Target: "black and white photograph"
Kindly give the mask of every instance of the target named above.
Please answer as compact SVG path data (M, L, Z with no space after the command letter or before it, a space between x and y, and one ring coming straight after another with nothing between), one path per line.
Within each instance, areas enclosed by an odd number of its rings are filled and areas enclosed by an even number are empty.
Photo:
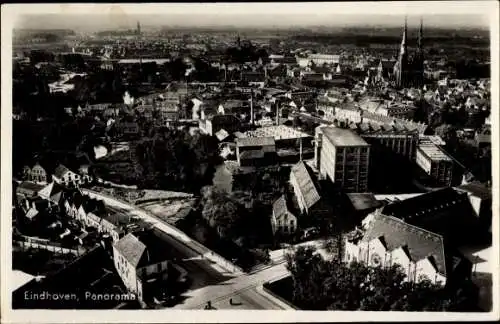
M108 321L114 316L121 321L179 322L185 312L191 322L310 321L341 320L409 320L427 314L435 320L456 319L498 319L499 238L498 233L498 3L494 1L287 3L50 4L2 5L2 316L7 322ZM263 317L259 310L275 311Z

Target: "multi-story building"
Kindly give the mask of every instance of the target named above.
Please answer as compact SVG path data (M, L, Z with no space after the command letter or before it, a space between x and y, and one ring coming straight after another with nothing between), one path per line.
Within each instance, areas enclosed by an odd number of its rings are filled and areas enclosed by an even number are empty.
M155 290L161 289L168 277L169 261L165 253L161 253L161 249L155 248L150 244L146 244L137 237L132 234L128 234L113 245L113 254L114 264L117 271L128 291L136 295L139 301L144 301L150 299L153 295Z
M447 186L451 186L453 177L453 160L435 144L431 141L426 139L421 139L416 151L416 163L423 171L434 179L438 185Z
M334 127L318 127L316 130L316 153L319 155L316 157L317 167L321 178L324 179L328 177L333 183L340 185L346 192L363 192L367 191L368 183L368 171L370 151L370 145L353 131Z
M416 154L416 150L419 140L419 135L417 130L409 130L399 125L382 125L367 123L361 123L356 125L355 131L367 142L371 145L372 149L371 151L372 155L376 153L375 151L385 151L389 150L399 156L402 156L414 162Z
M345 244L344 262L358 261L374 267L389 267L398 264L405 275L405 281L414 282L429 280L434 283L442 286L471 277L472 264L458 252L446 247L444 238L440 235L407 223L400 219L380 213L376 213L366 229L354 232L346 237Z
M330 54L311 54L304 58L299 58L297 59L299 66L304 67L308 66L309 63L312 62L317 65L321 65L325 64L332 65L338 65L340 62L340 55Z
M40 164L39 163L35 163L32 167L28 165L24 166L23 171L23 176L24 180L30 181L39 184L47 184L47 183L49 179L49 173L46 167L44 167Z
M236 155L239 166L258 165L266 164L274 162L276 155L276 145L274 137L244 137L236 139Z

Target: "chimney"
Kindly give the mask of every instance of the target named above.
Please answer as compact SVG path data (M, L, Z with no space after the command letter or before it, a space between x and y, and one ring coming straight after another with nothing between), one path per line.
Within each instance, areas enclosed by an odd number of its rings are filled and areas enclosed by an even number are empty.
M303 150L302 145L302 135L300 135L300 143L299 156L301 162L302 160L302 154Z
M253 88L250 93L250 115L251 113L250 119L251 125L254 125L254 118L253 101Z
M275 104L276 106L276 125L279 126L280 118L280 114L279 116L280 111L279 106L279 104L276 100Z

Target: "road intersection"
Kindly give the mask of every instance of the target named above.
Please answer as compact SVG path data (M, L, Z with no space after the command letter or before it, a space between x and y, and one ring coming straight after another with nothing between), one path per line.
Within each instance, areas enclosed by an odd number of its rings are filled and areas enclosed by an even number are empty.
M271 264L260 268L251 273L245 273L228 261L206 249L200 248L200 244L196 242L174 227L161 221L148 213L135 206L131 205L112 197L88 190L83 191L91 197L103 200L105 204L112 208L119 208L121 211L140 218L153 224L153 228L160 237L176 249L182 257L182 266L191 274L195 281L190 290L183 295L185 300L172 308L177 309L203 309L209 300L216 309L235 309L280 310L293 308L262 290L262 285L266 282L280 279L286 277L289 273L285 266L284 249L271 251ZM317 241L303 244L310 244L319 245ZM231 298L235 303L230 303Z

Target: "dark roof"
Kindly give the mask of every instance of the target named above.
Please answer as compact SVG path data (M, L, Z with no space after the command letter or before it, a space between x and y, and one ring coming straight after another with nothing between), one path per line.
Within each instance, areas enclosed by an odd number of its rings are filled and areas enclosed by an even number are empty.
M381 64L383 69L393 69L394 66L394 62L387 60L381 60L379 64Z
M138 267L141 260L145 254L146 246L141 242L132 234L129 233L117 242L116 242L114 246L127 261L134 267Z
M265 74L262 72L243 72L242 75L242 80L249 82L264 82L265 80Z
M438 272L446 276L446 269L444 243L442 236L415 226L408 224L397 218L377 213L369 227L365 233L362 240L368 242L377 238L382 238L388 251L392 251L400 247L405 248L411 260L417 262L426 258L430 258L431 262L435 265Z
M228 124L234 124L236 125L240 123L240 120L235 116L231 114L226 114L222 115L214 115L209 117L209 119L213 124L215 123L227 125Z
M64 188L60 185L53 181L46 186L42 189L38 191L38 195L43 198L49 200L53 201L55 203L59 203L59 202L62 197L64 190Z
M238 138L236 139L236 143L238 147L247 147L262 146L266 146L275 145L275 141L274 137L244 137L242 138Z
M456 188L457 190L469 193L484 200L490 199L492 198L491 189L492 188L489 188L485 185L479 182L475 181L470 183L459 186Z
M371 193L347 193L346 195L351 203L354 209L358 211L381 207L382 203L376 199L374 195Z
M61 164L59 164L54 171L54 176L58 177L56 178L61 178L66 172L71 171L68 168Z
M389 204L383 207L383 213L392 216L409 221L412 219L421 217L425 214L436 213L436 208L441 209L445 209L463 200L464 196L456 191L452 188L446 188L433 191L407 199Z
M251 159L259 159L264 158L265 154L264 153L262 150L246 150L248 151L241 152L240 155L240 159L246 160Z
M302 195L302 199L297 200L299 201L304 201L305 207L309 209L321 199L318 189L311 176L311 174L308 168L303 161L301 161L295 165L291 169L291 173L295 178L297 182L298 186L298 192Z
M17 191L22 190L26 190L34 192L38 192L40 190L45 186L28 181L23 181L25 182L21 182L17 187Z

